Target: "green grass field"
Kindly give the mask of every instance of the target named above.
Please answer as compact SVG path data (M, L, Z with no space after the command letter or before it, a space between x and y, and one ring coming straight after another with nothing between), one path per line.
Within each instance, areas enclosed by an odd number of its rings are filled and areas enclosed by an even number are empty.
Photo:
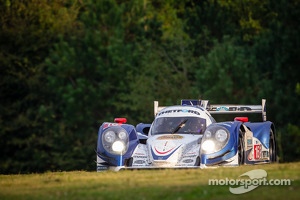
M195 199L270 199L300 199L300 162L296 163L274 164L265 165L245 166L231 168L199 169L176 169L156 170L129 170L117 172L108 171L99 173L95 172L74 171L72 172L50 172L39 174L15 175L0 175L0 199L85 199L128 199L132 200L137 199L143 200L156 199L168 199L172 200ZM230 193L229 189L230 185L214 186L208 184L208 179L238 179L240 175L254 169L264 169L268 172L267 180L276 179L291 179L291 186L260 186L252 191L244 194L237 195Z

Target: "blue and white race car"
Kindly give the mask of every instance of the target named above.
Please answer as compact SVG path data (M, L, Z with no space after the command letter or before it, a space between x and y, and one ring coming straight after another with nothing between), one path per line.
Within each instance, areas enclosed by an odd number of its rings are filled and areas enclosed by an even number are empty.
M135 126L130 124L126 124L126 118L117 118L112 122L106 122L101 125L99 129L96 153L97 153L97 171L109 170L152 168L204 168L214 166L237 166L245 164L255 164L276 162L277 158L275 131L274 123L266 120L266 101L264 98L261 105L209 105L209 101L205 100L181 100L181 105L170 106L166 107L160 106L156 100L154 103L154 110L155 118L152 124L147 124L141 123ZM251 113L261 113L263 118L261 122L248 122L248 117L235 117L233 121L217 122L211 115L218 114L247 114Z

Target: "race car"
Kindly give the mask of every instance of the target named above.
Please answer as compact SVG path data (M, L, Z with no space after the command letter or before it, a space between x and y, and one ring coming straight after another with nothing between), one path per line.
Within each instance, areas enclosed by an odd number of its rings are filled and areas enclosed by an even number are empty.
M154 101L154 113L155 117L153 123L140 123L135 126L127 123L126 118L115 118L114 122L105 122L99 127L96 153L97 155L97 171L112 170L117 171L123 169L171 168L203 168L221 166L235 166L251 164L258 164L276 162L277 158L277 147L275 135L275 128L273 123L266 120L266 100L262 99L262 105L210 105L209 100L181 100L181 105L167 106L159 106L159 101ZM243 116L236 117L231 121L217 122L213 116L216 114L238 114ZM258 122L249 122L248 117L244 116L255 113L262 113L262 121Z

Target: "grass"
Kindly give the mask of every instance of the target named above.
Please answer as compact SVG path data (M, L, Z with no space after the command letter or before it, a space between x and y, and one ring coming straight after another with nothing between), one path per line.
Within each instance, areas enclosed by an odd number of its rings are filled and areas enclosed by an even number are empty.
M253 199L300 199L300 162L296 163L274 164L265 165L245 166L232 168L198 169L188 169L144 170L139 170L114 172L110 171L98 173L94 172L77 171L69 172L49 172L41 174L13 175L0 175L0 199L85 199L128 199L132 200L137 199L143 200L156 199L168 199L172 200L195 199ZM207 184L209 179L238 179L240 175L253 169L264 169L268 172L267 180L274 179L291 179L291 186L260 186L254 190L245 194L235 195L229 192L229 186L212 186Z

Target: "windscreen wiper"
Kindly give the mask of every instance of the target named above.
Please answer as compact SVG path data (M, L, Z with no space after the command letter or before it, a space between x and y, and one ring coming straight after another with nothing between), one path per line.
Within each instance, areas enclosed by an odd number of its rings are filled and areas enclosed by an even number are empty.
M188 120L189 119L185 119L185 120L181 122L181 123L177 125L175 129L173 130L171 134L173 134L179 131Z

